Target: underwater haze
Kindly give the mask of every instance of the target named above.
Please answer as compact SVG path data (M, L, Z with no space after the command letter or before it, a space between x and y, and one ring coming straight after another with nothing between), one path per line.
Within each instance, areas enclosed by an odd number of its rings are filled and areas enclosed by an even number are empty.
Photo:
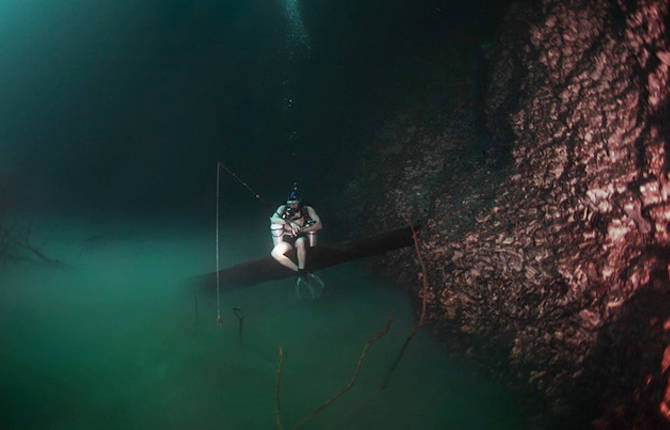
M280 397L282 423L289 429L349 383L364 346L394 314L390 331L372 346L352 388L304 426L312 429L432 428L512 429L522 426L513 396L496 383L477 376L467 363L453 357L427 326L414 338L384 391L379 388L400 348L418 321L409 294L370 273L360 261L319 271L327 289L319 300L297 299L292 278L221 292L222 326L218 327L216 291L193 288L193 277L215 271L216 162L223 161L237 177L223 173L220 200L221 268L267 256L272 246L267 219L286 196L291 181L298 178L315 206L336 207L341 195L320 195L320 185L343 184L351 174L356 145L342 136L364 136L421 87L423 80L442 74L445 58L461 58L447 68L455 79L471 70L475 47L493 37L502 6L486 6L486 2L325 0L321 1L276 0L222 1L208 0L10 1L0 3L0 180L0 226L17 232L32 248L0 263L0 423L1 429L176 428L276 429L275 394L279 347L284 351ZM320 240L335 242L348 227L328 224L336 215L319 211L325 227ZM245 315L241 338L234 307Z
M363 348L395 312L390 332L372 346L352 389L314 418L305 428L331 429L406 428L518 428L514 402L501 387L477 377L467 364L452 358L427 328L415 338L384 392L379 388L400 347L416 322L406 295L351 264L320 271L328 289L319 301L296 299L292 278L221 294L223 327L216 325L216 299L213 291L195 293L183 283L191 276L207 271L212 262L210 232L196 225L166 223L159 226L122 220L104 224L59 218L39 220L41 226L59 225L58 232L39 234L46 250L73 265L66 270L19 267L3 272L0 294L0 332L3 348L0 372L3 387L0 408L2 428L207 428L266 429L275 427L275 367L279 364L278 347L285 351L280 398L282 420L288 429L349 383ZM243 223L222 233L223 266L255 256L265 240L241 233L254 226ZM241 340L233 307L239 307L245 316Z

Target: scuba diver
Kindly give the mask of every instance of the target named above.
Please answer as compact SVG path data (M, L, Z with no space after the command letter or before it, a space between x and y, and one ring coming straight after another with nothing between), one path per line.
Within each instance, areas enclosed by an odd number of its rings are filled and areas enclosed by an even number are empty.
M296 285L296 294L298 298L303 298L302 290L306 287L313 299L319 298L324 285L319 277L305 268L307 259L307 249L316 246L317 236L316 232L322 228L321 220L315 210L310 206L304 205L298 188L298 184L294 182L285 204L280 205L270 219L270 227L274 246L271 252L272 257L285 267L297 272ZM296 250L297 264L285 254L294 249Z

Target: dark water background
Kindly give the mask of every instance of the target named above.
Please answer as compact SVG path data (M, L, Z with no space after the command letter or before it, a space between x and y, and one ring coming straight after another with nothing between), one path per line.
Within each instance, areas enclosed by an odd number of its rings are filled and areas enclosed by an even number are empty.
M491 5L481 0L467 2L390 0L301 2L298 6L311 49L290 40L291 25L286 12L296 0L219 1L215 0L130 0L69 3L67 7L47 0L1 2L0 20L0 90L4 96L0 109L0 180L9 193L3 204L56 205L66 209L175 214L209 214L208 202L214 190L213 174L216 160L223 160L273 202L285 195L291 178L302 178L307 192L318 194L309 184L322 178L324 162L343 174L335 180L346 181L359 140L350 138L371 134L392 111L436 92L448 93L449 85L471 78L482 44L494 39L504 4ZM243 188L229 187L227 201L241 206L250 201Z
M280 344L287 354L282 385L282 418L289 427L348 382L364 343L382 328L393 308L397 310L392 331L373 348L353 389L315 419L307 428L517 428L519 424L511 396L495 384L476 378L466 364L453 359L426 328L413 342L387 391L377 389L395 354L416 321L407 296L351 263L322 272L329 294L317 303L296 300L290 279L223 294L224 327L216 328L214 295L200 295L197 321L191 291L182 280L214 269L214 197L216 160L223 160L268 200L279 203L292 179L299 178L313 201L331 204L344 196L319 194L317 184L347 182L359 145L396 109L436 91L448 92L450 83L472 78L480 44L494 39L502 7L483 2L399 1L170 1L58 2L36 0L1 2L0 11L0 183L2 218L32 226L31 243L71 266L66 271L28 263L1 267L0 281L0 428L273 428L274 369ZM268 253L267 210L227 176L223 185L222 267ZM326 225L322 239L333 241L347 227L327 224L336 214L320 213ZM232 305L246 312L244 343L239 344Z

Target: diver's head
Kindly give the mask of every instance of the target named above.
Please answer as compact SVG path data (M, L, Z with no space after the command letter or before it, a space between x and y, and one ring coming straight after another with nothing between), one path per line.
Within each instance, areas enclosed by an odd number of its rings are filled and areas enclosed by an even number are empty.
M288 195L286 204L288 207L297 208L300 206L302 199L301 195L299 191L298 184L297 182L293 182L291 190Z
M287 198L286 205L286 216L290 218L291 217L298 216L297 214L301 211L302 201L301 195L299 191L297 182L294 182Z

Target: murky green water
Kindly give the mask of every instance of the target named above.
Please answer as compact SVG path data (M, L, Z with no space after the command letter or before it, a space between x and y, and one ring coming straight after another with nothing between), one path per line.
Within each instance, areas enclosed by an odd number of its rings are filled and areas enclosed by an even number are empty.
M353 388L303 428L313 429L347 429L520 428L511 397L503 390L473 376L466 364L454 361L426 328L414 339L386 391L378 391L382 379L415 321L408 297L361 270L356 264L344 265L320 272L327 285L327 294L318 302L296 300L291 279L222 294L224 327L216 327L216 295L200 292L196 316L192 291L183 280L214 268L213 239L208 227L172 222L87 221L60 217L42 220L33 242L72 266L69 270L48 269L28 264L0 273L0 427L15 429L172 428L276 429L274 413L275 370L280 345L286 353L281 386L282 422L289 428L348 383L366 341L382 329L394 308L395 318L390 332L372 347ZM243 226L223 233L223 266L268 252L264 230L249 238ZM233 305L242 309L246 316L241 343Z

